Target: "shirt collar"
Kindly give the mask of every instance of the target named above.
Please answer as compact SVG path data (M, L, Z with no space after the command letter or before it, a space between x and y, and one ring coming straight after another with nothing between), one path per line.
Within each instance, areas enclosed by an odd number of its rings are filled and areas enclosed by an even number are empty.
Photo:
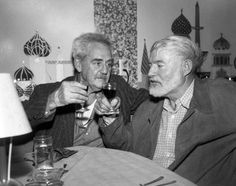
M192 82L181 98L180 98L175 101L176 107L176 108L177 109L173 110L170 104L170 102L168 98L165 98L163 108L168 111L172 112L177 111L180 107L181 106L182 106L187 109L189 109L191 99L192 99L194 87L194 79Z
M92 114L96 101L95 99L94 101L91 105L87 106L88 111L87 109L83 114L83 117L86 118L88 118L83 120L82 121L83 125L85 125L89 120L90 119L91 119Z

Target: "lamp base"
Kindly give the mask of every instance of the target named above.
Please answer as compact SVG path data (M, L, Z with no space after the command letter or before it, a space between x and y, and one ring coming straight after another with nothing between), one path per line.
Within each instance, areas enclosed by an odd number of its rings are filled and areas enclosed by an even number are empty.
M0 186L23 186L23 184L16 180L12 179L9 179L11 180L6 183L0 183Z

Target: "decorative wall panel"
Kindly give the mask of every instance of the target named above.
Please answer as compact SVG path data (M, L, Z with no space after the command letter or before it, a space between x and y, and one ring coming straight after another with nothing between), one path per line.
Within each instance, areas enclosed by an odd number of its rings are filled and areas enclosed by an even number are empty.
M113 46L113 55L115 62L114 68L113 70L117 73L122 74L121 69L123 72L123 69L127 70L129 76L128 80L131 86L137 87L137 0L94 0L94 15L96 30L97 32L105 34L111 41Z

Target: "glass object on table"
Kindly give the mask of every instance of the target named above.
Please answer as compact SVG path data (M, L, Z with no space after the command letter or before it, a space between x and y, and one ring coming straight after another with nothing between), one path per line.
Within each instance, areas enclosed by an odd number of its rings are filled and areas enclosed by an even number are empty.
M35 168L38 169L49 169L53 168L53 144L52 137L47 135L43 135L39 136L35 136L33 141L34 143L34 152Z
M110 102L116 97L116 93L117 85L115 82L109 82L105 84L104 84L102 88L102 91L104 95L108 100ZM110 114L116 114L120 112L118 110L114 110L114 108L113 108L107 113L105 113L105 115Z
M46 183L48 185L56 185L64 183L60 180L60 179L64 172L64 169L62 168L54 168L50 169L35 169L33 172L33 182L30 183Z
M57 180L59 181L55 181L43 182L36 182L38 181L32 182L28 182L30 183L25 184L25 186L63 186L63 181Z
M33 141L34 143L34 153L33 151L35 165L35 169L34 169L32 174L33 180L34 181L28 184L37 184L37 183L49 185L62 185L60 179L65 169L61 168L54 168L53 165L53 143L52 136L44 135L40 135L42 136L36 136Z

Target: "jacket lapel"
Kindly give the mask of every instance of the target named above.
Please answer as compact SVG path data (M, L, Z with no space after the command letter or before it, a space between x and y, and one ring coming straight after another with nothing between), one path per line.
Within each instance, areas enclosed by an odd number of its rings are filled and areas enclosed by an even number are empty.
M212 125L209 123L205 126L205 122L209 121L213 121L210 119L212 116L212 106L211 101L209 96L207 83L208 82L197 79L195 80L194 91L193 96L190 104L190 108L183 119L177 130L176 141L176 146L175 151L176 155L176 159L171 165L169 168L172 170L175 170L194 148L199 144L207 140L206 138L209 136L209 130L208 125Z
M161 117L163 107L164 99L158 100L151 100L151 106L147 109L149 110L148 113L147 119L148 123L156 129L158 130L159 128L161 118L160 115Z
M151 149L150 158L152 159L154 155L157 143L158 136L161 119L161 116L163 107L164 99L159 100L151 102L151 107L149 109L149 115L148 113L147 122L149 126L150 124L150 130L155 131L150 133L151 135L151 140L152 144L151 145ZM157 103L158 102L160 103Z

